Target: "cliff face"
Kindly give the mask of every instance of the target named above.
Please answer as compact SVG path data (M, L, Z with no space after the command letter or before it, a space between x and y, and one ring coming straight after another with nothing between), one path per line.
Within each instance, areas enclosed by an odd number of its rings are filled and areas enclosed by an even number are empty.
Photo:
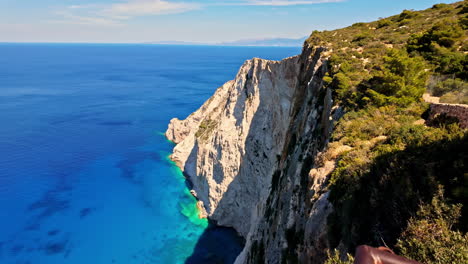
M320 153L327 144L334 121L341 116L341 108L333 108L331 91L323 88L322 79L327 70L327 52L320 48L305 47L301 55L278 62L256 59L245 62L235 79L218 88L214 95L198 110L182 121L177 119L171 120L166 136L177 144L171 157L190 179L197 197L208 216L220 225L234 227L248 242L235 263L278 263L285 260L295 261L299 258L306 262L322 262L323 247L327 247L326 232L326 219L332 208L327 199L328 193L325 189L327 177L334 167L334 161L325 159Z
M234 80L227 83L218 89L212 97L197 111L183 121L173 119L166 134L170 140L178 143L171 157L190 179L197 196L204 206L209 217L224 226L232 226L245 237L250 229L250 220L252 216L252 210L268 190L277 161L277 156L281 154L290 120L290 113L299 70L297 56L278 62L256 59L245 62Z
M282 153L273 175L269 193L265 200L258 204L255 213L256 217L248 236L246 246L235 263L303 263L323 263L325 250L328 246L326 235L327 218L333 209L327 198L329 194L326 189L327 180L335 165L333 159L326 158L323 152L328 142L334 121L340 118L342 114L341 108L334 108L330 90L323 88L323 78L327 70L327 52L321 49L305 48L301 56L300 63L301 68L294 96L293 106L290 113L291 118Z

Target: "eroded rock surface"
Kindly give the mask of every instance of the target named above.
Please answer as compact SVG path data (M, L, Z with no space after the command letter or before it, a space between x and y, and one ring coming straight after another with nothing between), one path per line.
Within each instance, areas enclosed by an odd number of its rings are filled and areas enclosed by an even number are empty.
M245 237L250 229L250 220L253 208L267 191L277 162L277 156L281 154L290 120L291 107L299 71L298 57L292 57L279 62L254 58L244 63L234 80L228 82L216 90L215 94L198 110L182 121L177 119L171 120L166 136L177 144L171 157L190 179L199 199L203 202L209 217L224 226L232 226Z
M325 159L321 153L325 153L334 122L342 116L342 108L333 105L332 92L323 86L323 78L327 70L327 52L321 47L305 47L300 56L288 58L280 62L256 59L245 62L234 80L226 83L198 110L184 120L172 119L165 135L177 144L171 157L189 178L199 199L205 207L207 215L220 225L234 227L246 240L246 246L235 263L279 263L285 260L309 263L320 263L328 246L326 236L327 217L334 210L328 201L327 180L335 165L334 159Z

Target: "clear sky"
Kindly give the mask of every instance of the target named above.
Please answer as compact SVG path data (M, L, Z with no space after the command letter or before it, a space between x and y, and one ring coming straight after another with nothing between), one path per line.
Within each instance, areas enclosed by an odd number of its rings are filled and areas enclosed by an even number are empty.
M179 41L217 42L243 39L277 37L297 38L309 35L312 30L334 29L355 23L369 21L399 13L404 9L424 9L441 2L448 3L456 1L432 0L259 0L229 0L225 1L207 0L0 0L0 42L92 42L125 43L177 40Z

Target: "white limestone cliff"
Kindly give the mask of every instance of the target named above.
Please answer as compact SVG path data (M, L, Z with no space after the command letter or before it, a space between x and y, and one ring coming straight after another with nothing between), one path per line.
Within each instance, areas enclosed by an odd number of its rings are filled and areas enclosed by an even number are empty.
M323 86L323 78L327 70L327 53L321 47L305 47L301 55L285 59L281 62L255 59L245 62L234 80L226 83L198 110L184 120L172 119L165 135L176 144L171 158L184 172L192 183L200 205L206 209L206 215L220 225L232 227L246 239L246 246L235 263L280 263L287 260L291 263L322 263L328 242L326 238L327 218L333 209L328 201L327 180L335 165L334 160L324 160L320 154L325 151L334 122L342 115L340 107L333 107L332 92Z
M171 120L166 136L177 144L171 157L190 179L197 194L197 198L202 201L209 217L221 225L233 227L245 237L250 229L250 220L253 208L267 192L277 160L277 156L281 154L290 120L291 107L299 70L297 56L278 62L254 58L244 63L234 80L228 82L216 90L215 94L198 110L182 121L175 119Z

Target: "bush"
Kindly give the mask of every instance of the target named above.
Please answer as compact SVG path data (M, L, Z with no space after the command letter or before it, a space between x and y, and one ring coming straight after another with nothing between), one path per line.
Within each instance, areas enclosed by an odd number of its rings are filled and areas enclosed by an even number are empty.
M332 79L327 81L335 96L337 103L354 110L361 109L369 105L380 106L394 104L405 106L419 100L423 92L424 82L429 72L445 75L451 74L465 82L468 78L468 57L463 51L468 50L468 44L465 40L465 32L463 28L468 22L468 16L459 13L467 3L461 4L444 4L434 5L431 9L420 11L405 10L401 14L369 23L357 23L349 27L332 31L314 32L307 42L312 46L326 45L333 52L330 60L329 75ZM461 93L453 91L446 95L446 100L452 100ZM385 55L390 47L400 51L386 56L384 61ZM394 71L396 65L406 67L405 71ZM408 26L399 28L398 24L408 24ZM388 57L394 57L392 62ZM410 54L405 54L404 49Z
M369 33L371 32L363 32L356 35L355 36L352 41L353 42L357 43L360 46L362 46L366 44L372 37L373 36Z
M397 18L396 22L400 22L404 20L408 20L422 15L417 12L412 10L404 10Z
M327 255L328 257L324 264L353 264L354 260L354 259L349 253L343 261L340 257L340 253L339 251L335 249L333 253L330 253L330 251L327 251Z
M466 15L464 16L459 19L459 23L462 27L462 28L466 30L467 28L468 30L468 16Z
M451 92L445 94L440 98L440 102L442 103L461 104L468 104L468 90L464 89L466 90L461 91L457 91Z
M460 14L464 14L468 13L468 2L464 1L462 8L460 12Z
M382 19L378 21L377 24L376 28L378 29L388 26L392 25L394 23L391 20L387 19Z
M431 61L436 65L436 72L444 74L454 74L458 77L465 79L468 79L468 59L467 55L463 54L462 52L452 51L446 48L438 46L437 44L432 45L433 53L428 56Z
M442 3L438 4L433 5L433 7L431 8L436 9L449 8L450 6L450 5Z
M464 14L468 8L468 0L461 4L441 4L420 12L406 10L399 15L366 24L361 23L339 30L319 32L315 40L312 36L308 41L311 46L324 45L332 52L326 84L333 90L335 103L345 107L347 112L335 127L332 143L347 150L337 155L337 165L330 178L329 185L330 193L329 200L335 209L328 219L329 239L331 249L340 245L352 249L361 244L380 246L383 240L393 248L406 229L405 241L410 240L410 235L418 235L409 229L421 227L421 233L440 222L422 222L420 215L416 216L421 204L430 204L440 184L447 190L448 203L468 204L468 183L467 166L468 134L449 118L439 118L434 126L425 126L421 120L429 105L421 102L421 95L426 91L428 74L436 75L439 80L432 79L428 88L441 96L441 102L468 101L466 86L468 67L466 35L468 16ZM466 238L461 239L451 227L442 232L442 237L425 237L433 240L463 242ZM464 207L461 211L460 232L468 231L468 210ZM328 264L343 263L338 253L329 254ZM441 250L442 246L437 250L447 257L450 252ZM401 250L406 246L408 254L414 251L407 245L402 245ZM426 250L431 244L427 243L421 250ZM454 210L455 205L447 205ZM460 251L465 249L453 246ZM442 261L451 261L444 257Z
M359 22L352 24L351 28L352 27L363 27L367 24L362 22Z
M374 76L370 81L371 88L369 89L367 93L372 102L377 105L381 106L389 103L393 103L401 105L409 105L410 103L419 101L425 90L426 82L428 75L425 71L425 64L423 59L419 57L410 58L406 52L392 49L384 59L383 69Z
M197 131L195 134L195 136L201 140L207 140L211 134L212 131L217 127L218 123L217 121L209 119L206 119L201 122Z
M447 203L443 196L442 188L439 191L430 204L421 205L416 217L411 218L407 227L398 241L397 246L402 255L426 264L453 263L468 263L468 233L463 233L453 230L461 214L461 204L451 205Z
M438 23L424 33L415 34L411 36L408 42L407 48L409 52L415 51L424 52L433 52L433 42L443 47L449 48L453 47L456 42L462 37L464 36L464 32L457 20L448 20L448 19Z
M341 72L338 72L334 77L332 84L335 89L334 90L336 94L337 98L338 98L343 101L346 101L351 91L352 85L351 81L347 76L347 75Z
M452 78L449 76L431 76L428 87L428 91L433 95L439 97L451 92L468 92L468 83L467 83L460 79L456 78Z

